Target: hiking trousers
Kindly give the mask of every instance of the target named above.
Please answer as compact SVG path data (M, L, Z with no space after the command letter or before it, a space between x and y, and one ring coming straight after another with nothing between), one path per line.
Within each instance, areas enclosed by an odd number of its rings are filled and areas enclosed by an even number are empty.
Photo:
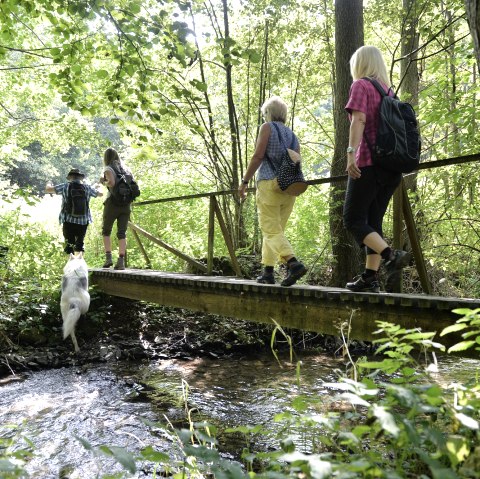
M274 266L280 260L287 256L295 256L292 247L284 234L286 225L292 211L296 197L276 191L276 178L269 180L262 180L257 183L256 199L260 229L261 229L263 238L262 247L262 264L265 266Z
M64 251L68 254L76 252L84 252L84 241L88 226L88 224L84 225L67 222L64 222L62 226L65 243Z
M375 166L369 166L365 167L361 167L361 177L357 179L348 178L343 214L344 224L347 230L351 232L358 244L362 247L364 238L372 232L377 232L383 239L383 219L393 194L400 183L402 177L401 173L390 172ZM376 254L373 250L367 247L367 254Z

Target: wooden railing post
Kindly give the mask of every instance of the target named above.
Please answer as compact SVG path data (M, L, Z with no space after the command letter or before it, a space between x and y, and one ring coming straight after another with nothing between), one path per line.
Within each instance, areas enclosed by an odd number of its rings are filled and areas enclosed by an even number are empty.
M147 265L147 268L151 269L152 265L148 255L144 247L136 230L132 228L130 228L138 244ZM129 225L130 227L130 222Z
M401 186L400 184L395 191L393 197L393 247L396 249L403 249L402 239L403 225L403 220L402 209L403 199ZM403 272L399 270L399 274L392 275L390 279L390 284L391 292L400 293L403 291ZM404 182L402 177L401 184Z
M427 294L432 294L432 289L431 284L429 280L419 238L417 232L409 199L407 190L403 178L401 184L403 214L414 256L417 270L423 291Z
M207 274L211 276L213 269L214 244L214 234L215 212L215 197L211 195L209 203L209 213L208 232L207 255Z
M242 277L241 269L235 254L233 243L230 236L217 201L213 195L212 199L214 206L215 213L226 244L227 248L229 252L232 263L233 268L238 277Z

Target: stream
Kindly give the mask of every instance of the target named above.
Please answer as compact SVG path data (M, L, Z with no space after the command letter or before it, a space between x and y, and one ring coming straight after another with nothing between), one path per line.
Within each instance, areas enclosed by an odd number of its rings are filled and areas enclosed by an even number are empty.
M116 362L33 372L20 381L12 381L0 387L0 437L16 436L16 447L28 448L31 443L33 454L26 467L30 478L46 479L55 478L87 479L117 474L124 470L116 460L98 452L97 448L102 445L117 446L135 454L148 445L173 457L181 456L172 428L188 428L187 410L196 421L207 421L223 429L227 427L262 424L272 429L272 436L262 436L264 443L254 445L258 448L277 447L272 419L276 413L289 409L291 400L298 394L323 398L326 411L333 400L333 392L324 387L322 383L334 381L345 368L343 360L316 353L299 357L301 374L297 375L297 364L292 364L283 356L279 362L271 355L253 359L223 359L163 360L147 362ZM469 378L477 374L480 362L472 359L442 358L435 378L442 384ZM235 461L244 445L229 436L219 438L219 449L225 457ZM137 472L124 477L142 478L157 477L154 463L147 461L137 461Z

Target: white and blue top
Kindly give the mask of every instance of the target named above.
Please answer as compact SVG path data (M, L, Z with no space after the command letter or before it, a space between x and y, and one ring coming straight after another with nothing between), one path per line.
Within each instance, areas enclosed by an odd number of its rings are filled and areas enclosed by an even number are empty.
M257 181L274 179L277 175L276 171L280 167L285 150L285 145L294 150L299 151L299 143L297 138L289 127L287 127L284 123L276 121L277 122L269 122L271 132L269 138L264 158L257 173L256 180ZM276 128L271 123L276 123L283 139L283 143L280 139ZM292 145L292 139L294 140Z

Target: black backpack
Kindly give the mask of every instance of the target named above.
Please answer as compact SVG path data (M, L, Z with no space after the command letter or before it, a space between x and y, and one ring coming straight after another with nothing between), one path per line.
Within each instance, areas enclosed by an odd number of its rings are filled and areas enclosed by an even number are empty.
M375 145L371 145L366 136L364 136L372 155L373 164L387 170L399 173L410 173L419 167L421 142L417 119L414 109L409 103L403 102L395 95L391 97L375 79L365 77L365 79L372 83L381 95L380 114Z
M87 193L86 186L81 183L76 181L73 181L68 184L67 188L67 192L64 210L68 214L75 217L85 216L88 212L88 208Z
M118 206L122 206L130 204L133 201L140 195L140 191L138 185L131 174L125 172L125 171L112 167L112 169L116 175L116 181L114 186L110 189L111 197L112 202Z

